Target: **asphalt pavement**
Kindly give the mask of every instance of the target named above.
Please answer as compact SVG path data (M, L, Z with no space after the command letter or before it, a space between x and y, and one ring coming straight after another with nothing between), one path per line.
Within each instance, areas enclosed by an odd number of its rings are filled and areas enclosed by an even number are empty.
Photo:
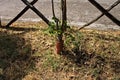
M95 18L102 13L94 7L90 2L87 1L89 0L67 0L67 10L68 18L68 22L73 25L77 25L81 27L83 24L87 23ZM2 19L2 23L4 20L8 20L6 21L8 22L18 14L26 5L20 0L0 0L0 16ZM46 17L50 19L52 18L51 1L52 0L38 0L38 1L35 5L35 7L43 13ZM90 26L88 28L92 26L94 28L101 28L99 29L105 28L105 29L107 28L120 29L120 27L118 26L114 23L108 18L105 16L104 16L96 22ZM31 10L28 10L19 20L28 21L38 21L42 20ZM116 1L118 0L95 0L98 2L105 8L107 8L111 5ZM60 0L54 0L55 4L55 12L58 18L59 17L60 19L61 15ZM114 9L109 12L116 17L116 18L120 20L120 3L119 5L114 8ZM33 0L29 0L27 1L31 1ZM107 27L104 27L105 26Z

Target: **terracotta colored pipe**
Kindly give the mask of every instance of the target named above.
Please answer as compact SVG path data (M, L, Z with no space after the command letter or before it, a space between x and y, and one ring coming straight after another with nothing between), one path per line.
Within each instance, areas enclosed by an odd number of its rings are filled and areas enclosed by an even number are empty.
M59 41L59 39L56 43L56 53L59 54L63 51L63 45L64 41L63 40Z

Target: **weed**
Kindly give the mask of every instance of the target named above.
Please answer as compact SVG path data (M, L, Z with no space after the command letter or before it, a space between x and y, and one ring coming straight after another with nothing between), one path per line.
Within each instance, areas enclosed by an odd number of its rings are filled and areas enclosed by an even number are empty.
M120 80L120 78L114 77L116 78L110 79L113 80Z
M59 59L58 59L51 54L52 53L48 53L46 54L45 55L45 61L43 62L43 66L46 68L51 68L53 72L54 71L57 71L58 67L59 69L60 63Z
M68 49L78 50L77 51L81 50L82 46L82 44L84 44L82 40L84 39L82 38L84 38L82 33L71 28L68 28L64 35L65 41L65 47Z
M92 75L93 77L98 78L100 75L102 70L99 68L95 68L92 73Z
M0 75L3 74L3 70L4 69L0 68Z

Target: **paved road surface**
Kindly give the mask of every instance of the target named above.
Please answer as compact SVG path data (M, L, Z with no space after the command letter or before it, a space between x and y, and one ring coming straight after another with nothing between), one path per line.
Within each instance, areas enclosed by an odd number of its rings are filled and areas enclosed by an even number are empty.
M87 1L89 0L67 0L67 2L68 10L67 8L68 14L68 21L72 24L74 24L81 25L90 21L95 18L100 14L102 13L100 12L92 5ZM0 15L2 18L3 19L11 19L17 15L25 6L21 1L22 0L0 0ZM40 10L47 18L51 18L52 16L51 8L51 4L50 1L52 0L37 0L39 1L35 4L36 8ZM100 27L106 25L106 26L112 28L113 26L111 25L114 25L114 28L120 28L117 26L110 20L106 17L105 16L103 17L95 23L95 24L99 25L94 27ZM19 19L21 20L27 20L38 21L41 19L32 11L30 10ZM95 0L97 1L105 8L107 8L117 0ZM110 13L111 13L120 20L120 3L118 6L113 9ZM55 4L56 8L55 10L58 17L60 17L61 16L60 11L60 0L55 0ZM31 0L30 0L28 1L33 1Z

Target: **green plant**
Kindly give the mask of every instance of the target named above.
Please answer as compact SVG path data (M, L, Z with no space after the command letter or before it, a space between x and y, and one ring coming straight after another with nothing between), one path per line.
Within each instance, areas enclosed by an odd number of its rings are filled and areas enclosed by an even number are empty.
M49 23L49 27L45 30L46 33L50 35L55 37L57 42L56 41L56 45L57 53L61 53L61 52L63 49L64 40L62 38L66 30L65 30L66 29L69 28L70 28L67 24L67 22L64 23L65 28L64 30L63 29L63 23L58 19L54 17L53 18L52 17L53 21Z
M47 53L46 55L45 53L45 60L43 64L44 68L52 69L52 71L57 71L58 67L59 69L60 63L59 59L55 58L57 57L52 56L52 54L51 53Z
M0 68L0 75L3 74L3 70L4 69Z
M64 34L65 33L63 29L62 28L62 22L57 18L53 17L51 23L50 21L49 26L45 31L46 33L51 35L52 36L56 37L61 34ZM71 28L70 27L67 23L67 22L64 23L64 24L67 30L67 28ZM57 20L57 24L56 22Z
M54 20L49 23L49 27L46 29L47 33L49 33L51 35L56 37L58 35L62 34L63 32L61 29L62 26L60 21L58 22L58 26L55 22L56 19L54 18L52 19Z
M49 26L48 30L50 34L52 34L56 35L57 42L56 43L56 50L57 54L59 54L63 51L63 47L64 41L62 38L63 38L63 33L66 31L67 27L67 9L66 11L67 7L66 4L66 0L61 0L61 5L62 19L61 21L56 17L54 9L54 0L51 0L52 6L52 8L53 18L52 18L54 22L49 22Z
M65 37L65 46L71 49L72 47L72 49L81 50L82 45L83 43L82 44L83 40L82 42L83 38L83 34L82 33L78 31L76 32L77 31L71 28L68 28L64 35Z
M120 78L114 77L116 78L111 79L114 80L120 80Z
M98 75L100 75L102 70L98 68L95 68L92 72L92 76L96 78L100 76Z

